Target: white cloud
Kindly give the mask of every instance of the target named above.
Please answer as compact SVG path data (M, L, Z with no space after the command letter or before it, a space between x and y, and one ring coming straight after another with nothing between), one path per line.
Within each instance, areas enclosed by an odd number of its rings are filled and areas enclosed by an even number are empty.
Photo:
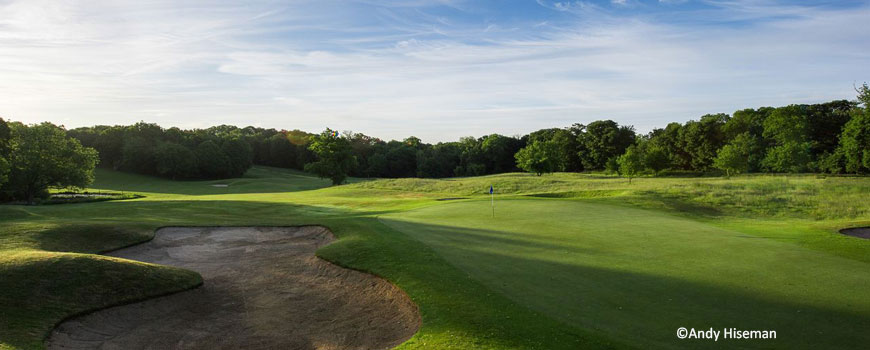
M712 112L728 112L745 107L850 98L852 83L870 76L870 53L858 49L870 43L870 34L859 30L870 13L867 8L844 11L764 7L763 14L787 13L786 17L751 26L690 28L641 18L583 17L573 24L552 24L522 31L484 30L486 26L462 26L427 17L425 22L387 20L395 26L387 30L362 20L363 24L295 5L285 8L266 3L221 7L193 3L180 10L175 2L104 3L105 7L27 1L8 3L0 11L0 115L30 122L52 120L72 126L153 121L167 126L200 127L222 123L286 128L355 130L383 138L402 138L413 134L427 141L453 140L461 136L498 132L510 135L608 117L644 130ZM735 4L727 14L743 19L751 11ZM586 3L563 3L548 8L576 10Z

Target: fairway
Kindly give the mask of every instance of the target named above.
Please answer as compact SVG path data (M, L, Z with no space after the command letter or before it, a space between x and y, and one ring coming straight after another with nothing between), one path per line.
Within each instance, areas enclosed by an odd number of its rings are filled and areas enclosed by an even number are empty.
M351 185L335 186L304 173L256 166L245 177L220 181L229 187L212 187L217 181L175 181L100 169L91 191L119 191L141 195L138 199L74 204L0 207L0 305L6 317L0 318L0 349L40 349L56 324L72 316L196 287L209 277L208 271L145 263L94 254L151 240L158 228L170 226L280 226L319 225L329 228L339 239L318 249L315 255L337 265L383 277L406 293L419 309L422 324L415 335L396 349L589 349L717 347L770 348L860 348L870 340L865 330L870 328L870 241L837 233L838 228L867 225L868 207L860 200L870 184L867 178L842 178L743 176L730 180L715 178L653 178L628 181L606 176L561 173L548 176L509 174L441 180L415 179L351 180ZM679 340L675 334L678 327L776 330L776 340ZM495 218L491 218L488 184L497 188ZM852 211L837 210L844 200Z
M711 343L676 339L677 327L777 330L777 341L720 340L724 346L793 348L798 347L847 347L870 343L870 297L870 264L802 247L792 243L720 228L707 223L654 211L605 204L591 200L516 199L496 201L496 218L490 218L490 201L470 201L440 205L380 217L381 221L427 244L441 256L487 286L504 294L513 300L578 328L594 329L638 347L709 347Z

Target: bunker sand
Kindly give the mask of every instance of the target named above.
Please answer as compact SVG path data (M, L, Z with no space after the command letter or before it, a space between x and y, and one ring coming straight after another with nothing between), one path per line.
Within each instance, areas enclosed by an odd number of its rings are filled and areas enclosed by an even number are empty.
M258 349L384 349L396 346L411 337L421 325L417 308L404 292L383 279L364 273L339 267L315 257L313 252L335 239L330 231L322 227L279 227L165 228L158 230L152 241L108 254L118 257L197 270L203 277L204 285L192 290L128 305L109 308L62 322L52 333L46 345L50 349L208 349L231 348Z
M865 239L870 239L870 227L858 227L856 228L850 228L839 230L842 234Z

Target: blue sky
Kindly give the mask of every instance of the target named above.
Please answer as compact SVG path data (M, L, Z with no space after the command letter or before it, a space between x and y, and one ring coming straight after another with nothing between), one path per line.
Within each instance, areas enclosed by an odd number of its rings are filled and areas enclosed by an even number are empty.
M870 79L870 1L694 1L690 0L558 1L373 0L341 1L84 1L0 0L0 117L27 122L51 121L71 127L99 124L129 124L140 120L187 128L227 124L321 131L324 127L354 131L389 139L415 135L430 143L493 133L510 135L610 118L644 132L671 122L694 119L706 113L732 112L740 108L817 102L854 97L853 86Z

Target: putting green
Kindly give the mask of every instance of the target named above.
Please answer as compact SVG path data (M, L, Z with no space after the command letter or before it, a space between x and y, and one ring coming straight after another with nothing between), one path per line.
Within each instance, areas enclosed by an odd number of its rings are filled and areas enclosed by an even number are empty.
M799 246L781 238L775 240L717 227L707 223L654 211L603 204L593 200L515 199L496 202L496 218L490 217L490 201L468 201L451 203L381 216L382 222L423 242L448 261L484 284L517 302L575 327L598 330L625 342L642 347L698 347L723 346L791 348L795 347L856 348L870 343L870 264ZM677 339L676 332L679 327L702 329L734 327L740 330L776 330L777 340L721 340L717 342Z

